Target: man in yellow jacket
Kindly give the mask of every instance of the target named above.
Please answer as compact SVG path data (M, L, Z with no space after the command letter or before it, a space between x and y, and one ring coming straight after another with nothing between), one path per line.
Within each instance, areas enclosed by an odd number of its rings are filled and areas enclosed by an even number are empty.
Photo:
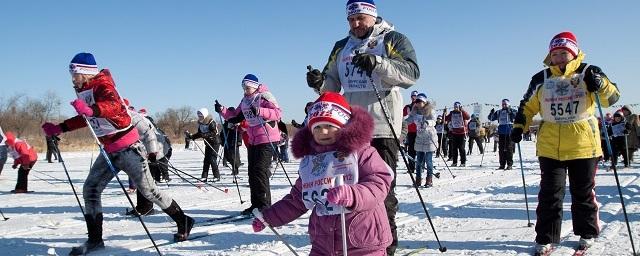
M598 160L602 153L598 123L594 115L596 105L594 93L598 93L602 107L608 107L616 103L620 96L618 89L606 76L599 67L583 63L584 53L578 48L577 39L571 32L562 32L551 39L548 55L543 62L549 67L533 76L528 89L519 107L511 137L517 144L522 138L523 130L531 125L533 116L539 113L543 120L539 127L536 149L541 171L540 191L538 197L536 233L536 254L543 254L552 248L552 243L559 243L562 220L562 206L565 193L565 183L568 172L572 202L571 208L574 233L580 236L580 246L589 247L599 234L598 207L595 196L595 183L594 179Z

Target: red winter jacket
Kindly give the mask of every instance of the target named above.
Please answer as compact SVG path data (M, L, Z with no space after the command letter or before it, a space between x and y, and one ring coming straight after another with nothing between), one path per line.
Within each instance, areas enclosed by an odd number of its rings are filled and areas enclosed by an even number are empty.
M36 152L34 147L30 146L26 141L18 139L16 139L15 142L14 146L13 146L16 153L17 153L14 160L14 165L30 165L30 163L37 161L37 152Z
M80 93L92 90L95 103L86 102L93 111L93 117L104 118L118 131L114 133L99 137L100 142L105 145L106 152L116 152L134 143L139 137L137 132L131 124L131 118L128 113L127 109L115 88L115 84L108 69L103 69L93 78L84 84L80 89L76 88L76 93ZM83 116L78 115L66 120L60 124L63 132L71 131L88 126Z
M463 121L462 122L462 127L456 128L451 128L448 133L460 135L461 134L466 134L466 130L467 122L470 118L470 115L464 110L459 111L455 110L453 110L445 117L445 121L448 123L452 121L453 116L457 116L455 117L461 116Z
M413 106L413 103L406 105L403 110L403 116L406 118L409 114L410 113ZM417 127L415 123L409 123L407 129L408 129L407 132L412 133L417 133Z

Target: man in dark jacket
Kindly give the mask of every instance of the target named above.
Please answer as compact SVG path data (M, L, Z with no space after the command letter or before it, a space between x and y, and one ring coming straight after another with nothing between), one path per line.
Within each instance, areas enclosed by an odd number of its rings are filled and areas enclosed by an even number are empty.
M500 165L498 169L502 169L511 170L513 163L513 153L515 148L515 144L511 141L510 136L513 125L513 122L518 111L510 107L509 99L503 99L501 104L502 108L496 112L493 108L487 118L491 121L498 121L498 128L499 158Z
M58 141L60 140L58 136L53 135L51 136L45 136L46 140L47 149L46 156L48 163L52 163L51 157L52 155L54 156L56 161L58 160L58 154L57 149Z

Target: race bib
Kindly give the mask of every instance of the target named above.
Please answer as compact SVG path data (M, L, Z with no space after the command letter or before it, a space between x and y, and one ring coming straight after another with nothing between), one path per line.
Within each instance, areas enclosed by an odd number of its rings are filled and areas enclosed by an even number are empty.
M373 91L373 86L369 77L364 71L357 67L352 62L352 58L356 55L356 51L363 53L368 53L380 56L386 57L386 50L384 44L384 36L387 34L383 34L378 36L362 40L358 40L350 38L338 56L338 73L339 71L341 85L345 92L354 92ZM380 88L381 79L374 71L371 77L380 90L389 90L389 88Z
M105 118L93 117L86 117L92 130L94 131L97 137L102 137L108 135L114 134L120 131L123 131L129 128L132 124L122 129L117 129L109 120ZM91 106L95 105L95 99L93 94L93 90L85 90L77 93L78 98L84 101L88 105L86 106ZM127 112L128 116L130 114Z
M498 123L499 125L512 124L512 120L510 120L509 113L509 111L507 110L500 110L498 117Z
M256 95L252 97L244 97L241 103L241 110L249 126L253 127L264 124L264 120L260 117L256 115L251 111L251 107L255 105L259 106L260 102L259 101L259 94Z
M435 127L437 133L442 133L443 131L443 125L441 124L437 124Z
M452 113L451 122L451 128L463 128L464 126L464 120L461 113Z
M621 122L617 124L611 126L612 128L612 132L614 137L617 137L624 136L625 124L624 122Z
M592 116L587 111L588 102L590 99L583 80L584 74L574 74L567 77L546 78L542 86L544 86L542 95L541 106L542 109L541 114L544 121L563 124L573 123L579 121L584 120Z
M313 155L305 156L300 164L300 177L302 180L302 198L306 208L311 209L315 208L317 216L336 215L341 214L342 206L335 205L328 202L326 197L329 189L335 187L335 176L338 174L344 174L344 184L356 184L358 181L358 163L355 154L342 156L335 151ZM347 208L344 213L350 212Z
M472 130L476 130L477 128L477 123L475 122L470 122L469 125L469 129Z

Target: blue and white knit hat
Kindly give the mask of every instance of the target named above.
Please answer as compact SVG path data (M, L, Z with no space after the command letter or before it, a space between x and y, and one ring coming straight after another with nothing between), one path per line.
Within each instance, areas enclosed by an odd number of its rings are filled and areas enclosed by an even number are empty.
M459 108L462 107L461 103L457 101L455 102L454 103L454 108L457 107Z
M247 74L243 79L242 81L242 85L243 87L245 86L257 89L259 86L259 81L257 77L255 75L251 74Z
M377 17L377 9L373 0L349 0L346 5L346 7L347 17L348 17L355 14L360 14L360 13L369 15L375 17Z
M71 74L84 74L95 75L99 73L99 72L94 56L90 53L86 53L82 52L84 53L79 53L75 55L71 62L69 66L69 70Z
M418 101L418 100L426 103L427 101L427 95L424 93L419 93L416 98L416 101Z
M420 93L419 92L415 90L411 92L411 96L416 96Z

